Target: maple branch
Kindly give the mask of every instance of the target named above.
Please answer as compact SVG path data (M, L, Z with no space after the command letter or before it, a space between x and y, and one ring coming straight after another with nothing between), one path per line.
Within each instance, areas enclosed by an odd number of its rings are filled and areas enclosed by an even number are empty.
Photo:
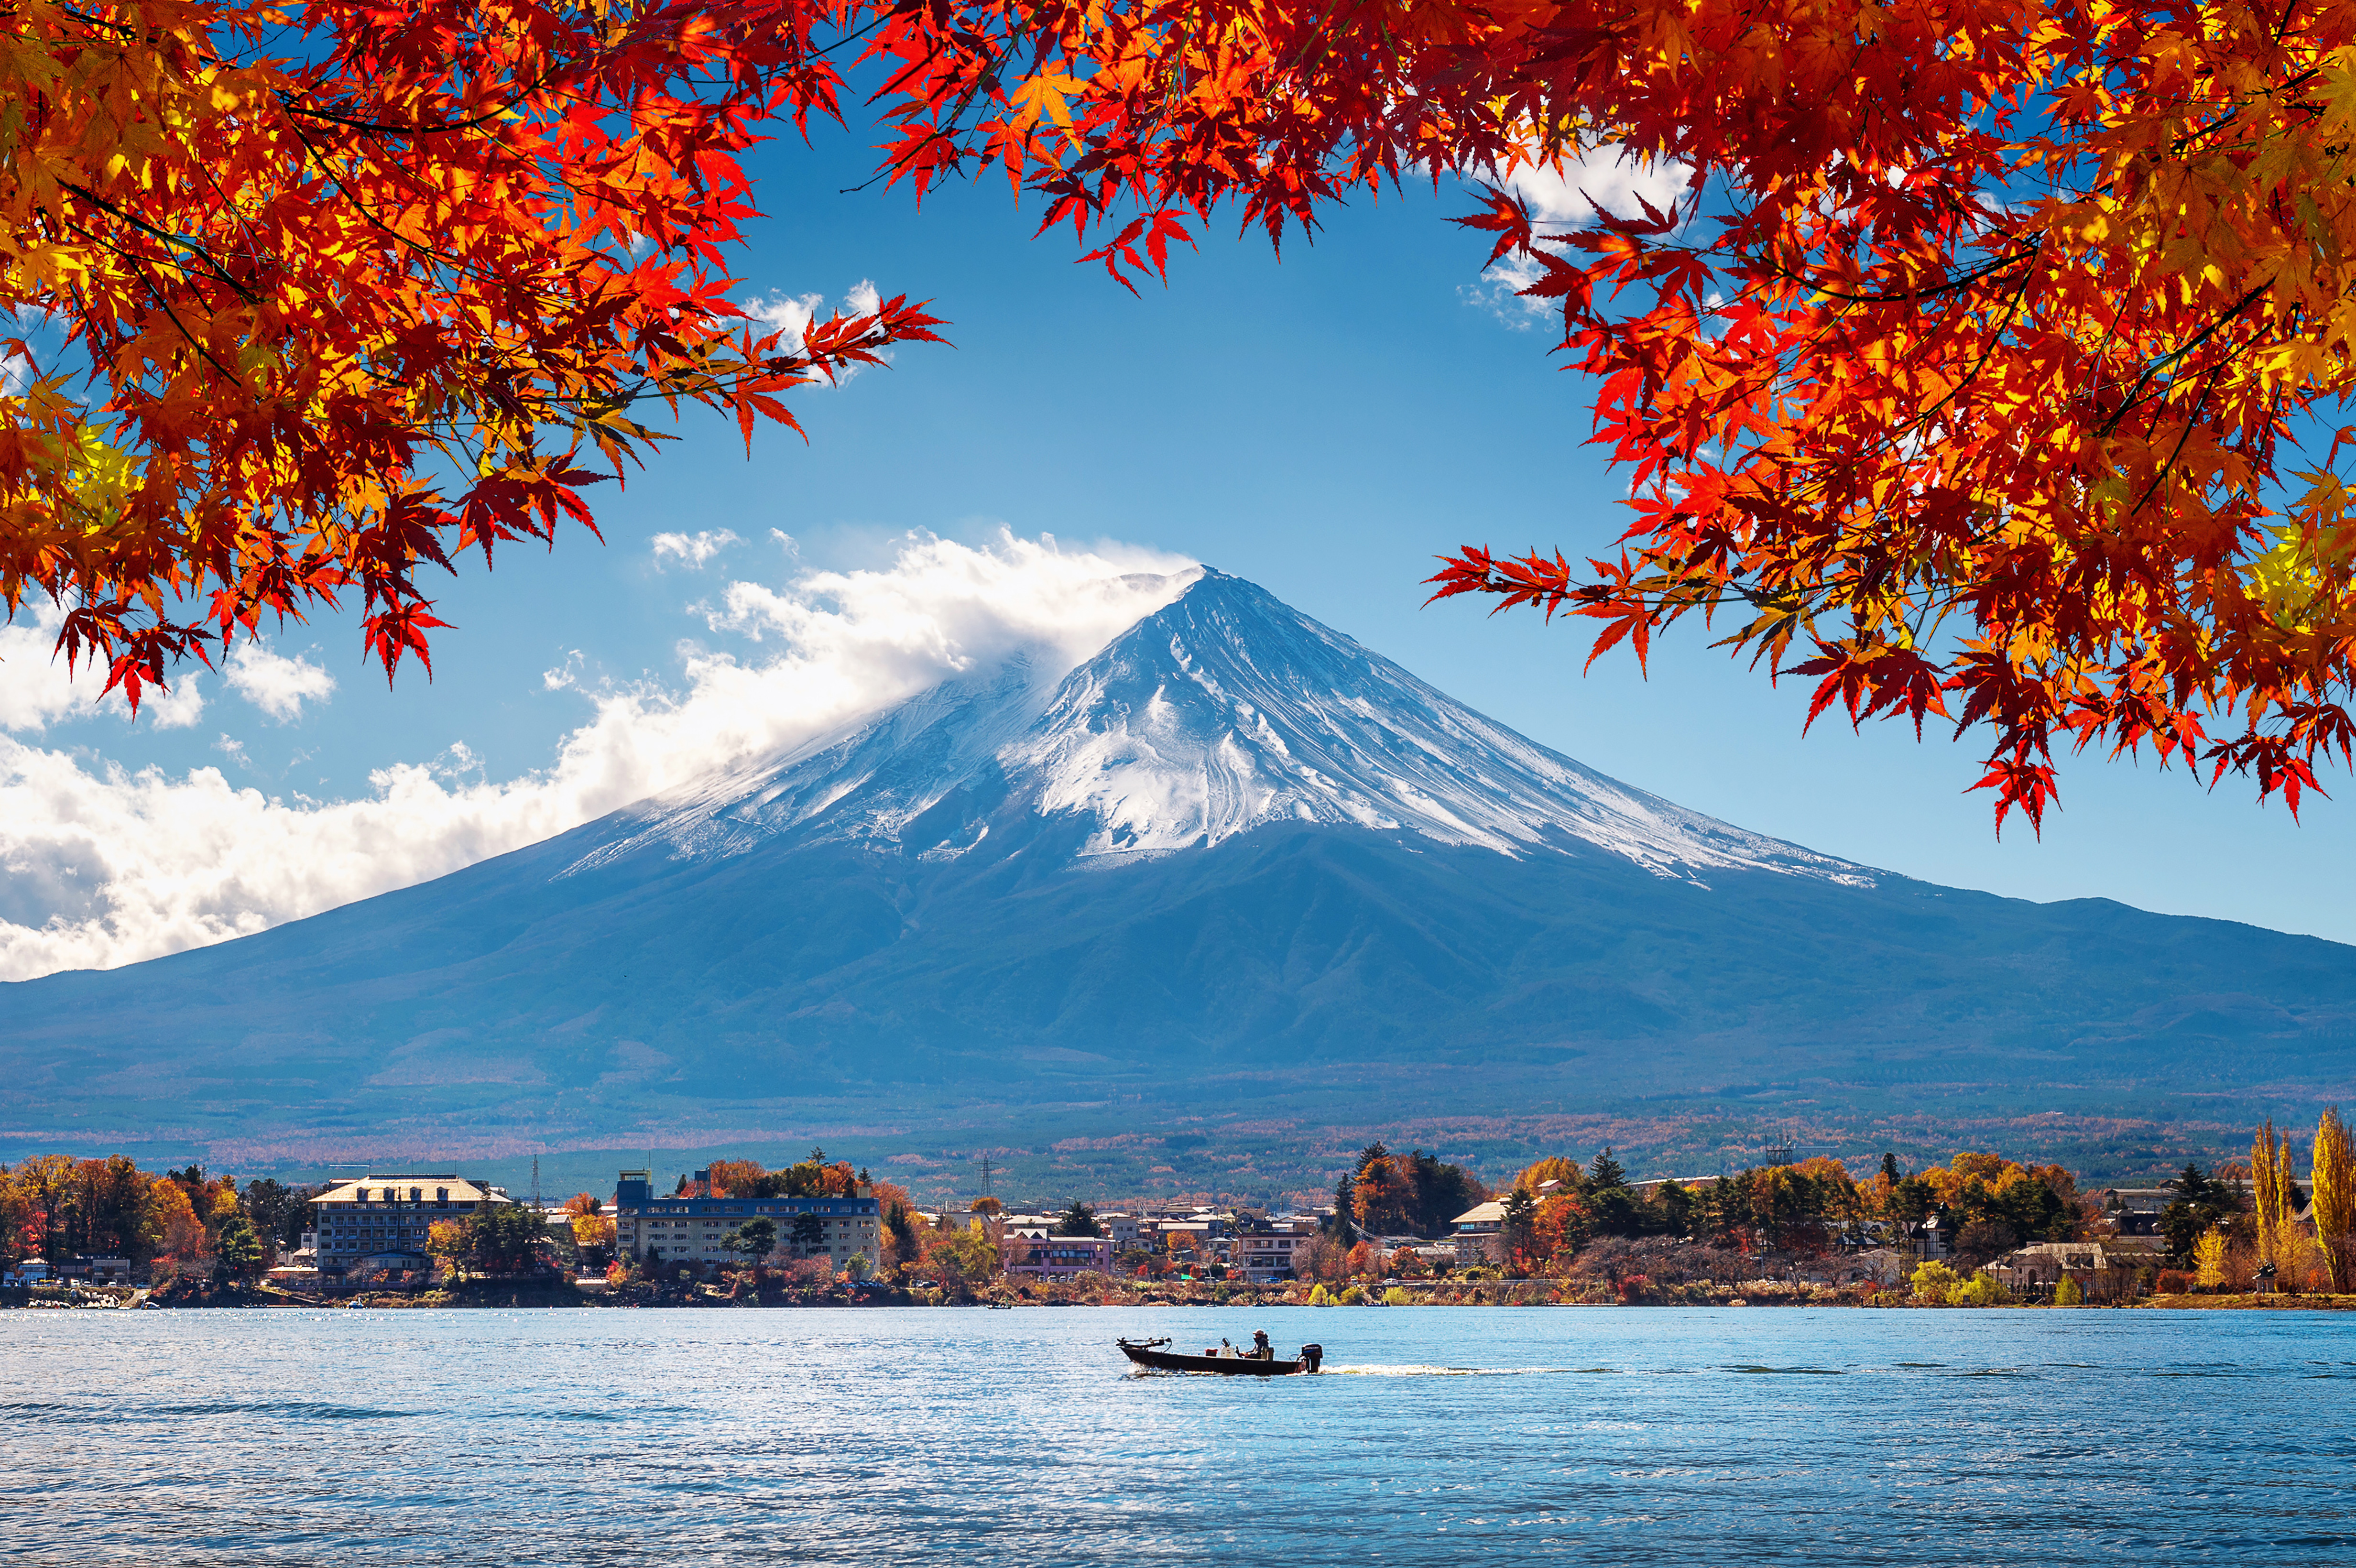
M2148 364L2129 389L2129 395L2098 430L2105 437L2115 432L2133 408L2143 400L2141 389L2165 368L2183 359L2237 317L2254 303L2270 291L2275 280L2270 279L2253 289L2222 315L2210 323L2186 343Z
M208 271L248 304L257 304L260 299L223 268L201 242L176 236L125 210L82 186L70 181L59 181L59 187L70 191L139 231L150 235L167 246L191 252ZM116 247L102 235L92 233L78 223L74 229L127 261L137 262L146 261L134 252Z
M86 12L69 5L59 5L56 8L59 13L95 29L112 32L127 39L137 38L138 29L127 24L111 21ZM13 16L16 12L16 7L10 6L7 11Z
M2199 413L2217 379L2225 368L2225 362L2221 360L2211 368L2191 408L2188 411L2183 426L2168 460L2157 473L2142 496L2126 516L2135 517L2151 498L2174 467L2198 419Z
M998 69L1005 57L1002 51L987 53L984 64L948 113L944 123L934 127L914 145L895 154L873 177L838 193L848 194L862 191L888 175L894 178L925 148L940 140L955 144L961 135L957 123L984 91L996 89ZM912 64L869 98L872 103L897 90L907 80L940 56L938 45L928 50L924 59Z
M327 159L299 126L289 126L310 158L370 225L400 246L405 246L423 256L447 263L462 274L480 275L479 271L457 256L442 251L401 233L385 223L362 197L351 190L342 173Z
M1901 293L1853 294L1840 293L1770 261L1747 259L1737 253L1737 258L1831 300L1858 304L1892 304L1922 302L1963 290L2023 261L2033 260L2043 251L2041 239L2036 245L1992 261L1969 273L1943 283Z
M472 118L436 124L398 124L354 118L325 110L307 107L297 101L297 95L283 88L273 92L283 109L289 113L335 123L369 133L402 137L418 137L466 132L504 120L517 106L545 91L560 73L553 70L527 86L522 87L496 107ZM589 62L584 60L579 69L585 69Z

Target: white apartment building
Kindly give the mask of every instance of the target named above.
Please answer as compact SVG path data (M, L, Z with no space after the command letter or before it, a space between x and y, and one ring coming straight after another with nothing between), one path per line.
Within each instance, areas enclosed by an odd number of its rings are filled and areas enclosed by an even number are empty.
M745 1261L719 1245L726 1233L756 1216L771 1219L778 1228L778 1250L828 1257L839 1270L861 1254L873 1265L880 1257L880 1207L870 1188L861 1187L855 1196L744 1199L656 1195L649 1170L620 1171L615 1199L617 1251L624 1256L643 1256L647 1262L699 1264ZM796 1220L806 1214L819 1220L819 1242L806 1250L793 1244ZM694 1179L699 1189L709 1191L709 1172L698 1171Z

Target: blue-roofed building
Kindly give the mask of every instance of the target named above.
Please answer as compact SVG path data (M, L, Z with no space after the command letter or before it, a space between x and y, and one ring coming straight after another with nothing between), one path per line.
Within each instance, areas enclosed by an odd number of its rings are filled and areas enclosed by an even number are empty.
M880 1208L871 1188L862 1184L849 1197L739 1198L657 1194L648 1170L619 1171L615 1198L617 1251L649 1263L714 1264L742 1261L719 1244L723 1235L750 1220L765 1216L776 1223L780 1253L828 1258L838 1270L848 1265L852 1256L864 1255L872 1267L880 1258ZM796 1221L807 1215L817 1221L810 1242L796 1243ZM698 1195L711 1191L709 1171L697 1171L691 1190Z

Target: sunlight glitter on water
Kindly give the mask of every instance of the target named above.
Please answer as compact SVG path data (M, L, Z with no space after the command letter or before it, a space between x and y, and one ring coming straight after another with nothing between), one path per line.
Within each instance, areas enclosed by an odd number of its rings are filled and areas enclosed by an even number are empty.
M2356 1563L2356 1404L2334 1392L2356 1361L2356 1319L2321 1314L1367 1309L1173 1310L0 1313L0 1554L18 1563L658 1564L761 1562L915 1564L1488 1563L1537 1552L1573 1563L1664 1564L2177 1561L2265 1565ZM1239 1330L1327 1346L1326 1374L1277 1379L1130 1375L1115 1336L1205 1342Z

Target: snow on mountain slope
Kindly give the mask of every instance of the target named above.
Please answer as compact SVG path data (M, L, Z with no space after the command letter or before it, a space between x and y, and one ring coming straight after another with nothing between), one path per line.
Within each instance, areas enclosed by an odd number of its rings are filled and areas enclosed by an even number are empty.
M1494 723L1250 583L1205 569L1167 603L1067 674L1038 656L1017 657L991 673L953 682L768 763L639 806L617 839L578 863L577 870L648 850L701 859L740 853L782 835L814 842L851 841L929 859L958 857L1023 820L1077 818L1086 831L1074 863L1104 868L1215 844L1265 826L1296 821L1418 837L1516 857L1593 846L1664 875L1696 879L1714 869L1763 869L1869 887L1869 870L1724 824L1618 783Z

